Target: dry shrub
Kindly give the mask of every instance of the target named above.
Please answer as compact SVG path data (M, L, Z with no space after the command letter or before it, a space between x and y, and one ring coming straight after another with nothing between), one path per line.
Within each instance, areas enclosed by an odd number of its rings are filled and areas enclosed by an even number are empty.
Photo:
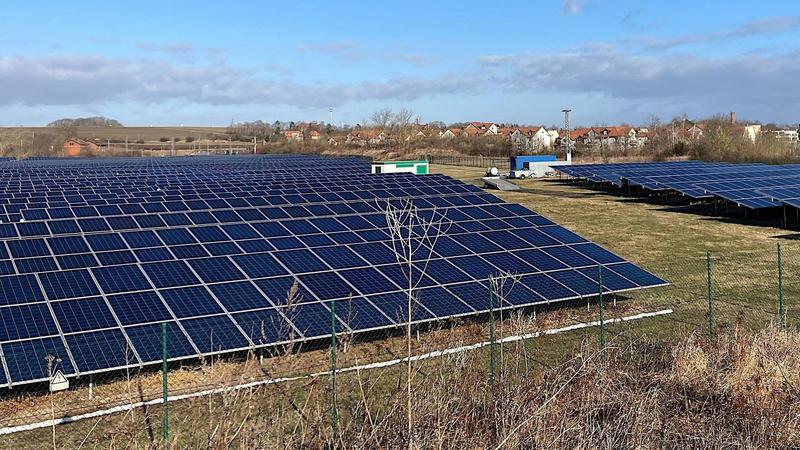
M699 392L727 397L738 408L755 415L780 414L796 402L800 381L800 332L783 332L775 327L755 333L744 333L738 330L721 336L715 346L699 344L695 337L687 338L676 350L672 378L675 382Z
M548 366L536 359L538 341L503 346L503 359L493 380L488 375L487 348L415 363L413 437L406 434L404 366L343 373L338 378L338 426L333 429L330 379L319 377L291 383L270 385L171 404L172 448L249 449L409 448L454 449L501 448L512 449L546 448L605 449L636 448L800 448L800 332L774 329L752 332L735 327L711 342L701 334L691 334L673 343L616 335L601 360L591 334L558 365ZM89 431L88 448L158 448L160 408L156 407L121 417L108 418L114 425L104 431ZM58 442L70 443L65 434L60 434ZM82 442L84 435L78 435L71 442Z
M492 383L488 378L485 354L465 353L423 363L416 367L415 411L413 443L415 448L457 449L470 448L493 448L501 442L504 448L788 448L800 445L798 421L800 406L795 388L800 382L800 333L771 330L754 333L733 330L710 343L700 335L691 335L672 345L640 340L614 342L601 362L593 341L588 341L556 367L527 369L517 362L526 356L515 344L504 348L506 360ZM404 448L408 447L402 378L396 372L388 371L378 374L362 373L341 383L340 402L341 421L337 434L331 433L327 381L314 385L294 409L284 401L280 407L263 409L263 414L248 417L230 410L235 405L242 408L262 395L241 394L240 403L229 403L224 417L218 418L214 439L203 441L211 448L225 448L235 442L237 448Z

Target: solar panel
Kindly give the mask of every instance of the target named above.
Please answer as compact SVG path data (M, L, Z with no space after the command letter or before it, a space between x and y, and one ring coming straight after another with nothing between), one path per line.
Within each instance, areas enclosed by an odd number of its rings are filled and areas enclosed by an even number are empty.
M173 360L328 336L331 328L330 301L336 301L337 330L359 332L402 325L407 319L408 266L399 263L383 211L388 203L398 207L405 198L417 207L422 218L447 218L447 230L433 243L418 245L410 275L416 288L411 320L418 322L478 314L487 311L487 278L503 271L518 273L521 281L497 303L502 306L523 306L596 294L597 264L607 268L607 293L666 284L663 280L520 205L508 204L493 195L443 175L369 174L368 164L358 159L294 156L38 160L0 162L0 280L0 348L7 364L0 371L0 383L10 386L47 379L46 355L61 358L60 368L68 376L151 364L160 359L160 323L169 324L168 352Z

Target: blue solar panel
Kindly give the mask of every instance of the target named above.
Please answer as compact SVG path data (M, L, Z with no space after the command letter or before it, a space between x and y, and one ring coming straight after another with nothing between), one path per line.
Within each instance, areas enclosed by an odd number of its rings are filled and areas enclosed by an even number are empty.
M223 312L222 308L206 288L198 286L181 288L160 290L160 292L166 303L176 316L180 318L211 315Z
M262 293L250 282L245 281L240 282L217 284L209 286L210 289L228 311L237 311L269 307L272 305Z
M98 297L91 297L91 298L67 300L51 303L56 318L59 322L63 332L68 333L96 329L108 328L116 326L116 322L112 313L102 298Z
M185 320L181 321L181 323L201 353L211 353L226 350L246 349L249 345L247 338L241 333L229 316L224 315Z
M125 328L125 332L143 363L157 361L161 361L162 357L162 333L161 324L145 324L147 325L134 326ZM197 354L196 351L175 322L168 323L167 344L167 350L169 357L174 359Z
M114 311L117 318L123 326L152 322L168 321L171 317L166 307L158 294L153 291L147 291L109 296L108 301Z
M244 276L228 258L222 257L213 257L214 258L191 259L189 263L202 280L207 283L211 283L229 281L244 279Z
M71 270L73 271L47 272L39 274L39 278L46 294L50 300L54 300L99 295L100 293L88 270Z
M68 335L65 338L79 370L86 372L100 370L109 367L124 367L139 364L120 329L116 329L105 330Z
M250 338L257 345L265 345L277 342L288 340L291 333L291 326L276 308L271 308L267 309L262 309L235 314L232 316Z
M186 286L194 284L199 284L200 282L185 262L181 261L172 261L168 262L160 262L144 264L142 267L152 281L156 288L161 288L182 286Z
M103 292L110 294L123 292L144 290L153 288L137 265L123 265L121 266L112 266L92 269L92 272L97 280Z
M8 308L7 314L1 315L2 322L0 322L0 341L10 341L58 334L58 330L49 309L47 305L43 303L27 304Z

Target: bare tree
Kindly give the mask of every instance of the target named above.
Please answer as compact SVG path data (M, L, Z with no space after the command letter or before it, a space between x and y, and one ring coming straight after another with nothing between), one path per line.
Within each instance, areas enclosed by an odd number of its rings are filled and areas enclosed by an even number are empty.
M386 108L375 112L370 116L370 121L378 128L385 131L392 122L393 114L391 109Z
M442 213L437 212L436 208L422 212L408 198L400 201L395 205L391 202L387 202L384 209L384 214L396 259L403 273L406 283L406 329L407 351L407 374L406 378L407 398L407 420L408 448L413 448L412 426L413 422L412 407L412 355L411 341L413 313L417 301L415 297L415 290L423 279L437 241L449 228L452 222Z
M502 271L495 275L490 275L488 279L490 288L495 299L499 301L498 309L500 314L499 325L499 334L501 343L500 348L500 367L503 367L504 356L502 343L503 335L503 318L504 310L508 297L512 292L514 287L521 277L518 274Z
M401 144L402 145L406 145L409 138L413 123L414 113L413 111L406 109L402 109L394 114L391 121L392 128Z
M397 137L397 139L403 146L407 145L410 138L414 122L414 111L404 108L392 115L392 130Z

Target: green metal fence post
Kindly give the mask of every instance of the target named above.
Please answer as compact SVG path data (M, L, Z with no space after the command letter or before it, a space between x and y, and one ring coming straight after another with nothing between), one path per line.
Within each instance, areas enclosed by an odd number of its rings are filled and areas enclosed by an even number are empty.
M602 265L598 265L598 285L599 307L599 345L601 362L605 360L605 340L606 342L605 334L604 311L603 284L602 277Z
M168 367L167 362L168 358L167 335L167 322L162 323L162 403L162 434L163 448L166 450L169 448L169 425L168 402L168 377L167 373Z
M488 280L489 294L489 317L490 321L489 325L490 341L490 383L493 388L494 385L496 371L495 350L494 316L494 299L493 284L491 279Z
M336 316L335 311L336 305L335 300L331 300L331 334L330 353L332 396L332 409L331 413L332 417L332 429L335 437L338 431L338 417L337 394L337 382L336 378L337 358Z
M781 329L785 329L786 325L785 306L784 302L783 279L782 255L781 250L781 245L779 241L777 244L777 254L778 276L779 305L779 322Z
M707 272L707 292L708 310L707 314L708 324L708 331L709 339L714 339L715 335L714 327L713 306L713 294L712 271L712 262L710 250L706 252Z

